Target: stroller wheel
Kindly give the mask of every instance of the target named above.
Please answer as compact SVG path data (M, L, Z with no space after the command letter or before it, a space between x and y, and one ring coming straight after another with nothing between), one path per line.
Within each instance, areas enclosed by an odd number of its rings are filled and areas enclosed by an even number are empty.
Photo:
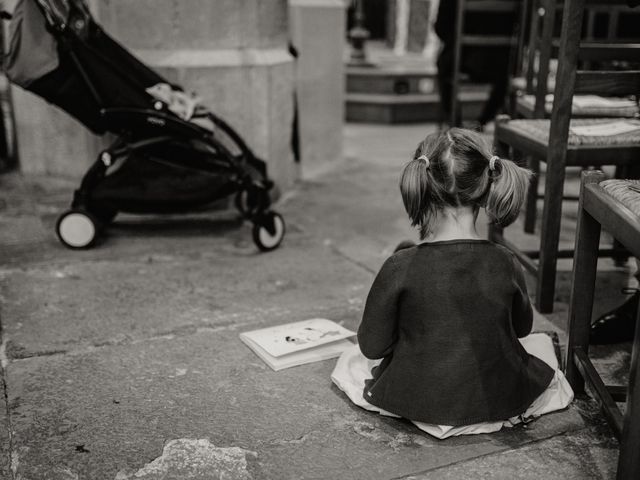
M283 240L286 229L284 219L280 214L270 211L261 214L254 220L253 231L253 239L258 248L264 252L271 251L277 248Z
M82 210L69 210L61 215L58 220L56 226L56 232L61 242L67 247L73 249L80 249L92 247L97 237L98 231L98 224L92 215Z

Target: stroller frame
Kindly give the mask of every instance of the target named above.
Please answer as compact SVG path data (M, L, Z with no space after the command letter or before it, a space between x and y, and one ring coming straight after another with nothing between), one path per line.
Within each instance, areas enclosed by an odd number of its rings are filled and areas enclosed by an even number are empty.
M93 245L99 232L121 211L136 213L159 213L178 212L191 209L182 207L137 210L124 208L116 210L95 205L90 194L118 161L147 148L176 140L185 141L196 141L217 155L212 155L208 165L197 167L204 173L227 176L230 180L223 188L210 194L209 204L235 194L235 205L244 219L253 223L253 240L261 251L277 249L286 231L283 217L270 209L271 203L269 192L275 184L267 177L265 162L257 157L238 133L222 119L203 107L198 105L192 119L207 119L215 129L209 130L192 122L184 120L169 110L165 102L149 100L153 108L125 107L106 107L102 97L73 48L75 42L82 42L72 22L68 25L57 21L48 4L41 0L35 0L46 18L48 27L56 39L61 56L66 55L100 108L99 115L106 130L117 135L115 141L99 153L96 160L84 176L79 187L74 193L71 209L60 216L56 226L56 231L62 243L71 248L87 248ZM94 235L89 240L78 243L68 241L64 237L65 220L84 214L83 223L93 223ZM111 58L84 42L83 46L119 75L124 82L134 83ZM71 0L75 7L79 8L89 25L78 25L84 29L91 28L97 34L107 36L93 20L86 6L81 0ZM235 155L217 138L220 132L233 142L240 153ZM136 138L140 132L152 132L148 137ZM169 163L184 167L179 161L163 159ZM132 61L138 61L132 55Z

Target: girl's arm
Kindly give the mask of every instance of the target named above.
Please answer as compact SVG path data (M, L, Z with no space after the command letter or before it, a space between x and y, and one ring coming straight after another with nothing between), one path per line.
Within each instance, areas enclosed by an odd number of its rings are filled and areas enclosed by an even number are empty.
M394 260L391 256L383 265L375 279L367 297L362 321L358 329L358 340L361 351L365 357L372 359L383 358L392 352L397 339L397 303L399 294Z
M526 337L532 330L533 318L533 310L529 298L523 271L521 266L515 258L513 259L514 267L514 271L516 287L516 292L513 299L512 312L512 321L514 330L518 338Z

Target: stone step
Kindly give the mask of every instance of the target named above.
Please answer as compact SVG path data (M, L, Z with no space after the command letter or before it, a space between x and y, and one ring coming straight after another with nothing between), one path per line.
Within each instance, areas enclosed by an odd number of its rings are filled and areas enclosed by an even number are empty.
M433 93L397 95L389 94L346 93L346 122L375 123L410 123L440 121L439 94ZM484 104L488 97L488 90L482 90L463 91L460 95L461 100L463 120L472 120L478 117Z
M437 72L427 67L423 68L409 67L402 65L395 65L391 66L366 68L360 67L346 67L346 93L387 94L425 94L437 92ZM470 83L463 73L460 78L462 91L483 91L488 87L483 84Z
M401 65L397 65L392 67L376 68L364 68L348 67L346 73L346 88L348 93L404 94L429 93L436 91L436 74L433 70L426 68L407 68Z

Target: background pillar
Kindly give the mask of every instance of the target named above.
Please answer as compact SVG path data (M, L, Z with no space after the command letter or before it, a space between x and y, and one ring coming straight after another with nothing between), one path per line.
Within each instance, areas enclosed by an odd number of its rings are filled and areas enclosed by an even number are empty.
M345 45L346 9L344 0L289 0L291 39L299 54L296 64L297 79L296 83L301 147L301 164L303 177L309 177L334 165L342 158L345 78L343 53Z

